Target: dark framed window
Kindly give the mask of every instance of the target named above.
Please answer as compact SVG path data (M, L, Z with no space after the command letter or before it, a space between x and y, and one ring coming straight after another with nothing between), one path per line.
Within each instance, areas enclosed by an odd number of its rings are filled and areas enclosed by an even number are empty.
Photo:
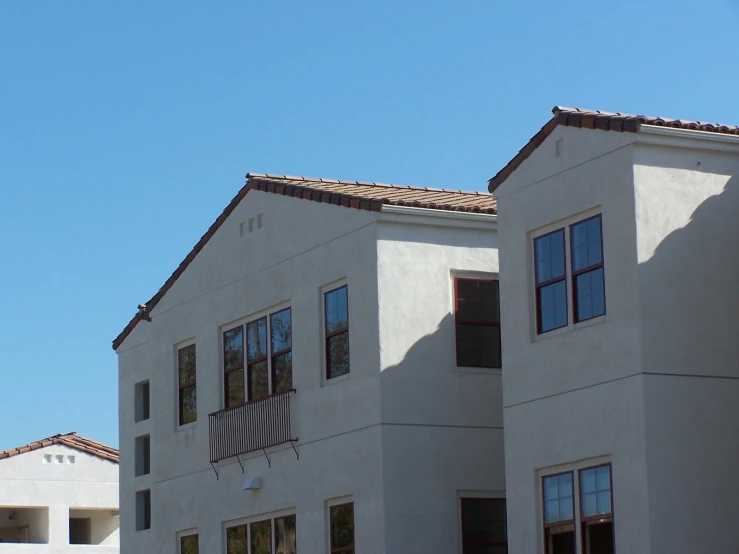
M139 531L151 529L151 494L150 490L136 491L136 530Z
M272 541L271 530L272 520L265 520L263 521L255 522L250 524L250 554L271 554L272 550Z
M572 471L558 474L542 477L542 487L544 511L544 527L545 549L546 554L576 554L576 548L574 502L574 485Z
M225 331L223 335L224 385L224 390L225 408L230 408L244 404L246 401L246 392L244 378L244 359L243 326Z
M185 347L178 350L178 368L179 390L179 424L183 425L197 421L196 375L196 347L194 344Z
M247 524L226 528L226 554L247 554L248 550Z
M499 284L497 280L464 278L454 278L455 294L455 325L457 366L464 367L501 368L500 316L499 299Z
M349 357L349 331L348 308L348 289L346 285L324 293L324 301L326 364L326 378L329 379L343 375L348 374L350 370Z
M483 498L461 498L461 505L463 554L475 554L479 553L492 554L507 554L507 530L506 503L505 499Z
M610 463L598 466L582 469L579 472L580 504L580 518L583 548L583 552L595 552L605 554L611 554L615 553L612 500L612 480Z
M270 338L272 390L273 395L288 391L292 389L292 334L291 309L289 307L280 311L270 315Z
M296 554L297 550L296 543L296 515L291 515L274 519L275 547L276 554Z
M571 256L572 285L574 321L579 322L605 314L605 299L601 216L598 215L570 226Z
M149 434L144 436L136 437L135 442L135 477L146 475L150 473L150 438Z
M567 306L564 229L560 229L534 239L537 324L537 333L540 334L566 326L568 321Z
M189 535L180 537L180 550L179 554L199 554L199 534L193 534Z
M292 374L292 330L291 307L279 311L223 332L224 395L226 409L262 399L269 395L283 393L293 389ZM244 353L244 339L246 339L246 357Z
M150 385L148 380L135 385L135 422L138 422L148 420L150 416Z
M354 542L355 538L354 533L354 506L352 502L329 507L330 525L330 554L341 553L355 554L355 549Z

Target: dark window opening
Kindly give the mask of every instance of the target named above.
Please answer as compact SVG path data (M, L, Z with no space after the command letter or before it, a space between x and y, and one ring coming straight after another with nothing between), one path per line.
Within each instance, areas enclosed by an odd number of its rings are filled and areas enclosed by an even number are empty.
M324 298L326 365L326 378L329 379L348 374L350 370L349 359L349 333L348 310L348 290L346 285L325 293Z
M353 502L330 507L330 550L331 554L340 553L354 554L354 509Z
M551 233L534 239L537 319L537 333L541 334L567 325L567 308L566 285L565 254L564 229L560 229Z
M499 299L499 282L495 280L456 278L454 282L455 286L455 321L457 366L466 367L501 368L500 312Z
M150 405L149 380L135 385L135 422L138 422L148 420L150 416Z
M505 499L471 498L461 498L463 554L475 554L479 553L492 554L507 554L507 532L506 503Z
M150 490L136 492L136 530L139 531L151 529L151 495Z
M135 477L150 474L150 435L138 437L135 440Z
M197 421L196 375L196 348L194 344L178 350L178 369L179 391L179 424L183 425Z
M199 534L191 534L193 535L182 536L180 539L180 554L199 554Z
M247 537L247 525L240 525L238 526L230 527L226 529L226 550L227 554L246 554L248 546Z
M92 545L91 527L91 518L69 518L69 545L75 545L77 544Z
M605 299L603 261L602 228L601 215L574 224L570 228L573 301L574 322L579 322L605 314Z

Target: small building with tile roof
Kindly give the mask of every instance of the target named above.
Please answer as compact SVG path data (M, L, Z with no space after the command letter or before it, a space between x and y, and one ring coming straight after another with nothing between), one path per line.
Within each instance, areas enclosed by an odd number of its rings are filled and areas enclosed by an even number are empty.
M9 553L66 554L80 551L81 545L95 545L91 552L117 554L119 550L118 473L118 450L73 433L56 435L21 446L0 452L0 544L0 551Z
M247 543L260 545L257 551L300 552L456 552L474 534L476 522L490 515L499 523L505 512L502 437L495 200L488 193L315 178L249 174L244 186L155 295L144 303L113 343L119 359L121 462L121 532L123 553L191 551L197 543L200 552L247 552ZM151 437L151 473L136 477L133 446L140 437ZM495 545L504 545L505 537L496 522Z
M739 321L739 297L736 284L739 260L733 253L739 241L739 126L557 107L548 123L488 182L497 199L505 382L503 391L509 552L558 554L581 552L650 554L737 551L739 534L732 522L739 519Z

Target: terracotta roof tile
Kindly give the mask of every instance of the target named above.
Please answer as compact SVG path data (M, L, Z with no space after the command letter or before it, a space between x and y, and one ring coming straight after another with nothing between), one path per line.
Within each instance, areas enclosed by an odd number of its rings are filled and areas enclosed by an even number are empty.
M635 115L555 106L552 111L553 116L510 161L506 166L490 179L488 188L491 193L517 169L548 136L559 125L598 130L637 133L641 125L648 125L726 134L739 135L739 126L728 125L639 115Z
M148 318L151 311L171 287L250 190L255 190L360 210L380 212L383 205L403 206L473 213L496 214L496 202L488 192L467 192L459 190L405 186L366 182L267 174L247 174L247 182L236 195L160 289L146 304L141 305L139 310L113 342L113 349L117 349L140 321Z
M54 445L62 445L97 457L118 464L119 462L119 451L113 448L80 436L73 432L66 434L60 434L33 442L26 445L0 452L0 460L8 458L43 448Z

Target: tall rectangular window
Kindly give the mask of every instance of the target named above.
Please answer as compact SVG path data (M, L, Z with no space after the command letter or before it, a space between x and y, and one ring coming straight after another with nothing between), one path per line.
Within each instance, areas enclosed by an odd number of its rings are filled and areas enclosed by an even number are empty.
M574 321L578 322L605 314L605 304L601 216L599 215L574 224L570 227L573 303Z
M462 522L463 554L475 554L479 553L492 554L507 554L506 499L478 498L461 498Z
M341 553L355 554L354 531L354 508L353 503L346 503L341 505L331 506L329 510L330 524L330 554Z
M292 332L291 307L279 311L223 332L223 360L224 368L225 408L230 408L265 398L270 394L278 394L292 390Z
M150 404L149 381L144 381L135 385L135 397L134 401L135 405L135 422L138 422L148 420L150 416Z
M243 330L242 326L223 332L224 364L225 408L231 408L245 403L246 397L244 378L244 363Z
M297 550L296 545L296 517L295 514L274 519L275 541L275 552L278 554L296 554Z
M544 477L542 481L543 491L545 539L546 554L575 554L576 550L573 481L573 472L568 472Z
M272 541L271 532L271 520L264 520L266 521L255 522L250 524L250 554L271 554Z
M193 534L180 537L180 549L179 554L199 554L199 534Z
M501 350L499 304L499 285L498 280L461 278L455 278L455 314L457 367L501 368Z
M145 490L136 492L136 530L139 531L151 529L151 494L150 490Z
M348 290L346 285L325 293L324 300L326 364L326 378L329 379L350 373L349 361L349 333L348 310Z
M245 554L248 552L247 547L248 549L247 524L226 528L226 554Z
M178 350L178 368L179 390L179 424L183 425L197 421L196 377L196 346L193 344Z
M148 475L150 472L150 438L149 434L144 436L136 437L135 442L135 476L139 476Z
M614 536L611 485L611 466L607 464L599 466L583 469L579 471L580 503L580 518L582 529L582 536L583 552L605 554L614 554Z
M567 307L564 228L534 239L537 322L537 332L541 334L567 325Z

